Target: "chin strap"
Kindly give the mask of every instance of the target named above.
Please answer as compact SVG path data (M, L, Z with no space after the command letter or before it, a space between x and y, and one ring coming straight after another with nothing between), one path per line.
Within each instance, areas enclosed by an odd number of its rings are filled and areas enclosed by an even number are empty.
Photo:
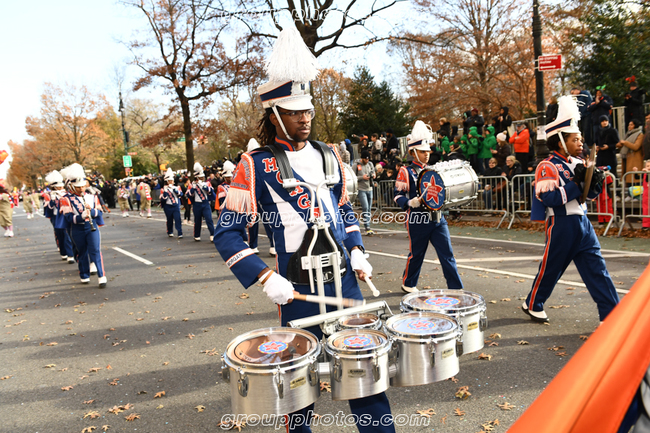
M567 155L567 156L571 156L568 151L567 147L564 140L562 132L560 132L558 133L560 140L561 144L563 148Z
M288 133L282 121L279 113L275 105L274 105L271 107L273 111L277 118L282 130L287 138L292 141L295 141Z

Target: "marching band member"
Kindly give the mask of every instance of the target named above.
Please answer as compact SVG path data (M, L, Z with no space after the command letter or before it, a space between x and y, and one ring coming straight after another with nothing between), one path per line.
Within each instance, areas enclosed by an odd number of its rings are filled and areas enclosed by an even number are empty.
M183 237L183 233L180 212L180 199L182 195L182 191L179 187L174 185L174 174L170 167L167 170L164 176L164 180L166 183L163 188L160 196L161 204L165 213L167 222L167 233L169 237L173 237L173 226L175 222L179 240Z
M75 262L73 245L67 230L68 224L64 216L60 211L60 201L66 194L64 187L63 175L55 170L44 177L51 189L48 199L44 206L44 213L46 217L49 217L53 225L56 240L62 260L67 260L69 264Z
M202 221L204 218L210 234L210 241L213 241L214 231L214 226L210 204L210 202L216 199L215 191L209 182L205 182L205 177L202 165L198 161L193 166L195 179L186 192L186 196L191 199L193 204L194 220L194 237L195 241L200 241L201 227Z
M417 284L425 255L429 243L433 244L449 289L462 289L463 285L458 271L453 253L447 221L439 211L433 212L424 206L422 197L418 195L418 176L428 162L432 137L431 130L423 122L418 120L414 126L408 142L409 153L413 158L411 165L401 167L395 183L394 200L408 215L407 227L409 239L409 253L405 270L403 274L402 290L407 293L418 291ZM431 185L434 189L441 186Z
M315 199L306 188L298 186L289 191L283 187L278 162L269 149L273 146L276 152L284 152L294 177L315 188L321 184L318 194L325 208L317 210L329 221L334 238L344 252L344 258L347 271L342 277L342 295L347 298L362 299L356 275L363 279L371 277L372 267L365 258L358 221L354 215L345 188L345 174L339 155L333 147L308 141L312 119L315 113L309 92L309 82L317 75L316 60L305 45L296 29L283 29L277 41L267 69L271 81L258 88L265 113L261 121L259 138L263 148L243 154L234 174L217 227L214 243L222 257L243 286L248 287L258 282L263 284L265 293L274 303L279 304L281 325L285 326L289 321L319 314L319 305L296 301L292 302L294 289L304 294L310 293L310 284L293 284L287 279L289 262L300 246L306 233L310 230L309 215L310 202ZM258 209L258 203L269 213L278 218L271 226L277 254L275 272L266 265L243 240L247 226L253 221ZM352 412L359 417L370 419L370 426L358 424L359 432L394 432L388 399L383 392L375 395L349 401ZM314 409L312 404L291 416L289 424L294 432L310 432L308 413ZM331 189L321 183L325 178L323 159L334 159L333 185ZM326 283L325 296L335 296L334 283ZM323 336L319 327L307 328L318 337ZM291 424L302 416L303 422Z
M94 194L86 194L87 183L83 167L76 163L66 168L65 173L72 192L60 199L60 210L70 227L71 238L77 250L79 271L81 283L86 284L90 282L90 262L95 263L97 269L99 288L106 288L107 280L104 272L103 259L101 251L101 238L98 226L104 225L100 202Z
M147 218L152 218L151 211L151 200L152 202L151 189L148 177L144 177L138 185L137 190L140 197L140 216L143 217L145 210L147 213Z
M583 149L582 135L578 125L580 113L575 100L569 96L558 98L558 113L556 120L546 125L547 145L552 154L538 165L535 175L535 196L532 204L531 217L532 221L546 221L546 243L542 260L531 290L522 306L524 312L537 322L549 322L548 317L543 308L545 302L550 296L556 284L572 260L596 304L601 322L620 301L600 250L600 245L592 225L586 215L587 209L582 199L586 169L582 159L578 157ZM605 175L600 169L594 168L592 182L589 187L587 199L595 199L601 192Z
M5 230L4 237L13 237L12 208L13 207L11 194L9 190L7 190L4 184L0 183L0 224Z
M27 219L31 219L33 218L34 206L32 199L32 194L31 190L24 190L21 195L22 195L23 207L24 210L27 215Z
M119 189L117 194L118 196L118 202L120 209L122 213L122 217L129 217L129 205L128 201L130 196L130 192L127 188L126 182L122 182Z

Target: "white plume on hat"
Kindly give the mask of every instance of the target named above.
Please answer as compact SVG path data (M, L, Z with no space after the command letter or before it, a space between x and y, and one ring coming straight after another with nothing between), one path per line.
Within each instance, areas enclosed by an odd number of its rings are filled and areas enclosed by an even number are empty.
M86 185L86 177L84 169L79 163L74 163L67 167L66 166L65 172L66 178L73 186L82 187Z
M174 178L174 174L172 170L168 167L164 175L164 179L165 181L169 180L173 180Z
M55 170L47 174L45 178L45 182L49 185L55 187L59 187L63 186L63 181L64 181L63 177L59 171Z
M430 143L433 143L433 133L431 127L422 121L416 121L408 140L408 146L409 150L413 149L420 150L430 151Z
M581 133L578 124L581 117L575 98L572 96L567 95L558 98L558 113L555 120L546 125L546 134L548 138L560 132L569 133Z
M247 151L249 152L253 150L261 147L255 138L251 138L248 143L247 146Z
M225 161L223 165L223 167L221 173L223 177L232 177L235 166L231 161Z
M194 176L200 177L204 177L203 167L202 166L200 162L195 162L194 167L193 165Z

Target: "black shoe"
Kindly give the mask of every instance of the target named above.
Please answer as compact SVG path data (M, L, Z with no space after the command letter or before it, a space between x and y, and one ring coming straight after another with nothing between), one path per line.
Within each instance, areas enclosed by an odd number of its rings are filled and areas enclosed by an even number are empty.
M527 307L525 303L521 306L521 308L525 314L526 314L530 317L532 321L539 323L548 323L549 319L544 311L538 312L534 312L536 311L531 312ZM540 315L539 317L535 315L532 313Z

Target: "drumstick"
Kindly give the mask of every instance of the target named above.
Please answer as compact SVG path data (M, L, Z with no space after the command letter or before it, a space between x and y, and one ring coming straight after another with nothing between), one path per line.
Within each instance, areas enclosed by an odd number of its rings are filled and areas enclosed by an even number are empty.
M368 285L370 288L372 292L374 297L378 297L380 294L380 293L376 287L374 285L371 280L371 278L366 276L365 281Z
M355 299L345 298L338 299L333 297L310 295L305 295L298 292L294 290L294 299L296 300L308 302L313 303L322 303L328 305L348 307L352 307L356 306L365 305L365 300L359 300Z

